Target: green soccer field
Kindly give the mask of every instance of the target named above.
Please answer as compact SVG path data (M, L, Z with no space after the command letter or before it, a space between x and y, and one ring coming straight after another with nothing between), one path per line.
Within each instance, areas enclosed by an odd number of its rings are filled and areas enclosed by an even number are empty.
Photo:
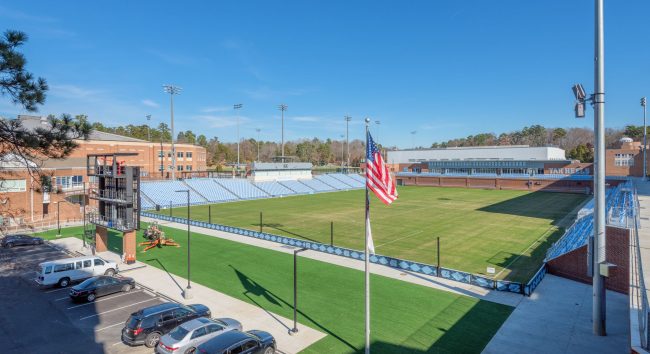
M480 353L511 313L512 307L376 275L371 275L371 344L373 353ZM293 255L243 244L198 233L191 233L192 282L201 284L238 299L290 319L293 315ZM302 353L362 353L364 342L364 272L300 256L298 272L298 292L299 296L298 317L299 327L308 326L324 333L325 337L305 349ZM183 277L187 275L187 242L186 230L163 227L165 234L179 243L180 247L155 248L143 253L143 247L138 247L138 260ZM121 253L121 236L111 230L108 241L111 251ZM80 237L81 227L62 229L62 237ZM40 233L45 237L52 238L55 232ZM141 229L137 236L138 242L143 240Z
M526 282L541 265L546 249L562 234L565 223L573 220L570 216L580 204L586 200L586 196L578 194L454 188L414 187L399 187L399 199L390 206L385 206L371 194L371 214L372 232L377 253L436 265L436 238L440 237L440 266L487 275L487 266L496 268L496 278ZM260 212L263 212L263 231L270 233L326 243L331 241L331 222L334 223L334 245L362 250L364 246L364 190L349 191L215 204L211 206L212 222L254 230L260 230ZM191 206L191 219L208 221L208 205ZM175 216L186 217L186 208L175 208L170 212ZM170 210L160 210L161 214L169 215Z

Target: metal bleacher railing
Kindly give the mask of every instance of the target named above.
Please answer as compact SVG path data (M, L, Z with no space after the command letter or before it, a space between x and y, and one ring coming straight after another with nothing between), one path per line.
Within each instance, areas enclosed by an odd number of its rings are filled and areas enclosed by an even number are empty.
M641 352L634 350L635 345L639 345L646 350L650 347L648 340L650 337L649 329L650 317L650 311L641 260L641 248L639 244L639 238L640 216L639 217L640 206L635 188L632 193L633 197L633 202L636 208L633 212L633 223L632 234L630 240L631 244L630 261L630 286L629 290L630 304L631 344L633 352Z

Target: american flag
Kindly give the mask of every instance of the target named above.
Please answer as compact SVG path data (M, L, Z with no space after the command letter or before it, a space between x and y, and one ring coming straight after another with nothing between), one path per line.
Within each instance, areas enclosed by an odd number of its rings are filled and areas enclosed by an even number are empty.
M398 195L394 182L391 177L388 168L385 164L379 148L372 138L369 132L368 133L366 151L366 184L368 189L372 190L375 195L385 204L388 205L397 199Z

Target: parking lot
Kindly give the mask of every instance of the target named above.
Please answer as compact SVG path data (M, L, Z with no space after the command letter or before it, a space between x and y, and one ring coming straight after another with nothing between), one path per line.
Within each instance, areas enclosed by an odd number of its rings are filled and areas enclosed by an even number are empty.
M73 303L68 296L69 288L42 288L34 281L38 264L45 261L69 257L69 255L46 244L45 245L18 247L0 250L0 298L6 311L0 315L0 343L3 350L9 348L8 352L92 353L150 353L154 351L143 346L133 347L128 346L121 341L121 331L125 322L131 313L141 308L158 304L167 300L138 285L127 293L118 293L99 298L92 303ZM129 276L127 272L121 276Z

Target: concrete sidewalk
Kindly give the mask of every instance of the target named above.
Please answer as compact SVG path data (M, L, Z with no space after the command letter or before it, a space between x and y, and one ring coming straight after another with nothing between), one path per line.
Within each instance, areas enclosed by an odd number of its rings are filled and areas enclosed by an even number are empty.
M242 324L245 330L258 329L267 331L273 335L277 342L279 352L286 353L297 353L324 337L325 334L308 327L299 324L299 333L290 336L289 331L293 326L293 320L288 319L267 311L261 308L221 293L196 283L192 283L192 299L185 300L182 295L187 283L187 279L169 273L156 267L152 267L137 261L134 265L119 264L121 273L125 276L132 277L136 282L180 303L189 304L202 303L211 309L213 317L230 317L239 320ZM90 249L83 247L81 240L70 237L51 241L51 243L72 253L90 254ZM97 255L108 260L119 260L120 256L110 252L102 252Z
M519 294L492 290L481 287L437 277L397 269L377 264L370 264L371 273L454 293L464 295L516 307L524 297ZM192 226L190 231L237 242L269 249L285 253L292 254L295 247L278 243L206 228ZM300 254L299 256L364 271L364 262L362 261L316 251L309 250ZM142 217L142 222L152 222L156 221L161 225L187 231L187 225L183 224Z
M549 354L568 353L610 354L630 352L629 342L628 299L626 295L608 291L606 295L607 307L607 337L593 336L591 319L592 311L592 286L547 274L530 298L526 296L484 349L483 354L520 353L530 353Z

